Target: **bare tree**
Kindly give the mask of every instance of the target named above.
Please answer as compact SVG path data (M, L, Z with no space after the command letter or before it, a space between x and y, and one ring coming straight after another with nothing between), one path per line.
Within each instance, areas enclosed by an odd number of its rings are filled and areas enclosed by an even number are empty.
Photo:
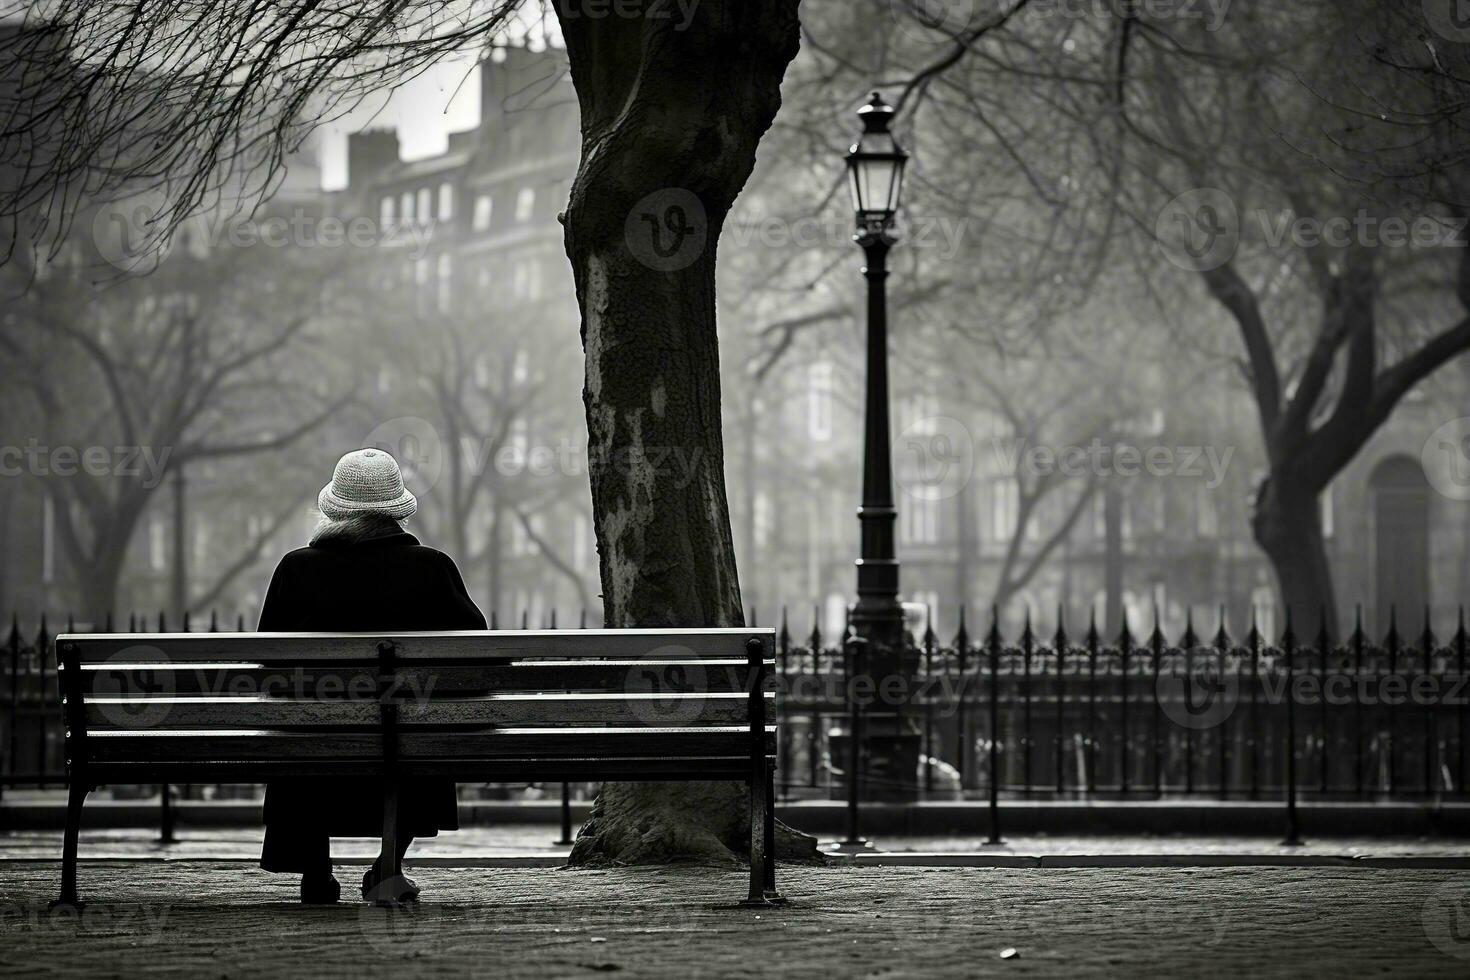
M302 370L325 319L318 276L283 276L279 256L230 250L200 258L184 250L174 255L154 277L91 286L87 268L75 262L44 272L7 311L0 347L8 372L32 401L38 422L36 473L54 503L57 536L77 581L83 613L100 621L116 610L118 584L135 530L167 476L193 463L268 454L286 448L324 424L348 399L323 380L327 374ZM212 601L249 563L288 514L282 514L246 544L240 560L195 600Z

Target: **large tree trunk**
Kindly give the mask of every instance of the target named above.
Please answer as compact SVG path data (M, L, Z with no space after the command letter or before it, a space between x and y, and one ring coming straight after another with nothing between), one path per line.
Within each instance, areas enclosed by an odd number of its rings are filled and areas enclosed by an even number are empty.
M1259 490L1253 517L1254 536L1270 561L1277 576L1280 595L1299 638L1304 634L1315 636L1321 619L1331 637L1336 637L1339 625L1331 572L1322 531L1317 490L1278 472L1268 477Z
M799 43L795 1L703 0L688 23L657 17L588 16L577 1L557 4L581 111L583 152L563 223L582 318L589 467L606 625L613 627L734 626L743 625L723 471L718 350L715 316L715 246L725 217L753 168L756 146L777 112L781 78ZM572 851L572 864L685 860L736 861L749 837L745 789L737 783L613 784L604 786ZM782 827L777 854L811 857L816 841Z

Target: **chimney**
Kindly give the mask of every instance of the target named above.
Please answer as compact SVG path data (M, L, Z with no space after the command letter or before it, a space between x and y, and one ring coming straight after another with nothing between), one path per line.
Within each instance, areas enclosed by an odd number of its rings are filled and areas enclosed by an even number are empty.
M348 139L348 188L357 191L399 162L399 142L395 129L368 129L358 133L350 133Z
M539 51L517 46L497 46L480 63L481 125L508 114L512 115L538 105L545 105L545 97L560 84L567 83L568 70L563 52L549 48Z

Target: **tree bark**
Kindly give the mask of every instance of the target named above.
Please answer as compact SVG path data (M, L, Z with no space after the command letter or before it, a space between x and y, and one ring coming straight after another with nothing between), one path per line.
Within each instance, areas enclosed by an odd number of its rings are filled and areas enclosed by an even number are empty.
M1315 484L1295 485L1288 470L1268 477L1259 490L1252 519L1253 532L1257 542L1266 554L1277 576L1279 593L1297 634L1316 635L1320 619L1330 637L1337 637L1339 625L1331 568L1327 556Z
M572 0L556 3L581 109L582 156L563 221L581 315L590 480L606 625L610 627L704 627L744 625L724 480L715 302L716 244L724 219L753 168L756 147L780 106L779 85L799 43L795 0L753 4L735 0L703 0L687 23L660 17L593 16ZM653 784L604 785L572 851L571 864L658 863L679 859L734 863L748 840L746 790L735 783ZM788 858L814 856L815 840L782 827L778 832L778 855Z

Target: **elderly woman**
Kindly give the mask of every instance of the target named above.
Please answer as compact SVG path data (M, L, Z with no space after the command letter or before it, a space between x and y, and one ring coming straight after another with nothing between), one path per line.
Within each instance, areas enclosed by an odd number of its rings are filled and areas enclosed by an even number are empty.
M365 449L344 455L317 500L322 516L308 546L286 554L274 572L259 620L260 631L400 631L485 629L485 619L468 595L457 567L447 555L422 545L405 530L405 520L416 511L416 498L405 488L397 461L381 450ZM301 901L312 904L337 902L341 889L331 870L330 837L381 837L381 783L372 779L333 779L279 779L268 784L265 805L266 829L261 864L266 871L301 874ZM429 837L458 827L455 784L445 779L420 779L405 785L399 797L398 854L400 861L413 837ZM408 878L380 881L389 856L381 853L362 881L363 896L377 898L379 888L392 890L391 899L414 900L420 889Z

